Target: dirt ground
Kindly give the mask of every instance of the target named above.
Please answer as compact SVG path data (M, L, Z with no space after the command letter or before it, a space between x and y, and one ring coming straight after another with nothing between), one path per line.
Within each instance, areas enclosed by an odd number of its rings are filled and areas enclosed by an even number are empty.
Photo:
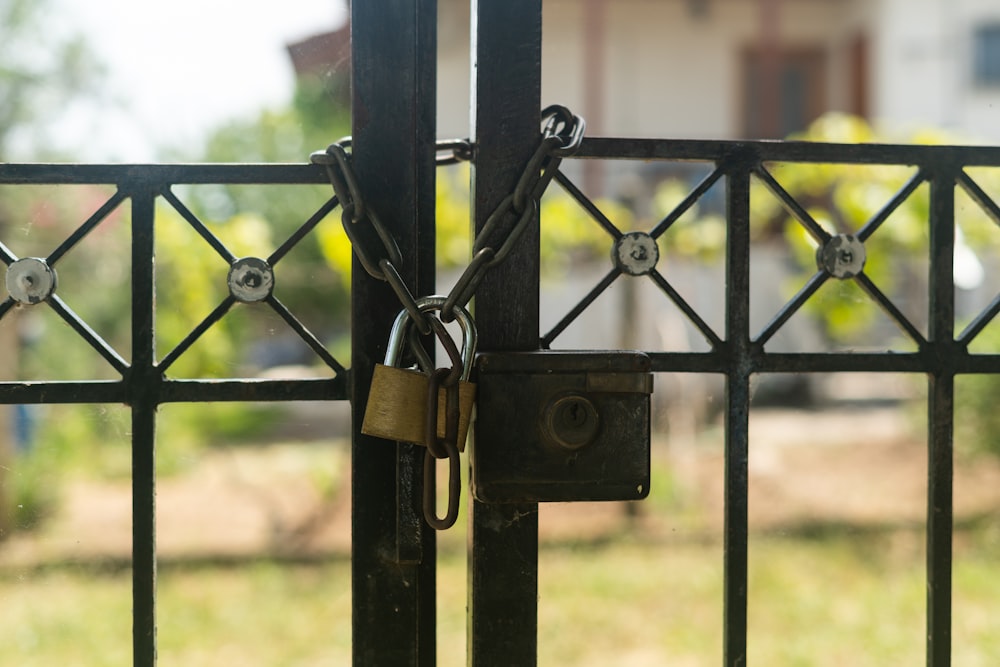
M751 530L783 530L818 524L898 527L923 526L927 509L927 449L920 425L896 408L815 411L775 410L751 412L749 501ZM202 558L284 554L350 553L350 505L349 452L344 441L288 443L207 451L195 464L157 482L157 546L161 559ZM700 434L696 442L682 445L661 439L653 446L654 481L650 500L629 507L622 503L543 505L540 513L541 540L593 539L631 529L672 539L721 539L724 501L724 456L721 429ZM65 487L60 510L40 531L17 534L0 546L0 568L69 560L128 559L131 541L131 501L128 481L102 482L80 480ZM954 493L958 521L1000 511L1000 461L956 457Z

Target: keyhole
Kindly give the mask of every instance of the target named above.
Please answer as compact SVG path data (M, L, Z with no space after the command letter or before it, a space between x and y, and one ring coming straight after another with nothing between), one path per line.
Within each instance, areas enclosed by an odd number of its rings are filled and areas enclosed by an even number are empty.
M568 449L576 449L590 443L596 435L599 428L600 418L593 404L586 397L579 395L561 396L548 405L545 416L547 433L553 443Z
M586 411L579 402L573 402L568 407L564 415L567 426L574 427L579 427L586 423L587 417Z

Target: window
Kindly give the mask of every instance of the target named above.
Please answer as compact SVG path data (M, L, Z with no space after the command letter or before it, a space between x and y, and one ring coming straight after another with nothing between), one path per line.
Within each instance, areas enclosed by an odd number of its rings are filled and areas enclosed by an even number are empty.
M743 53L743 92L742 129L744 138L782 138L791 133L803 130L825 110L825 72L826 62L824 53L817 49L780 50L769 54L758 48L752 48Z
M1000 86L1000 22L979 28L975 31L974 40L974 82L979 85L988 86Z

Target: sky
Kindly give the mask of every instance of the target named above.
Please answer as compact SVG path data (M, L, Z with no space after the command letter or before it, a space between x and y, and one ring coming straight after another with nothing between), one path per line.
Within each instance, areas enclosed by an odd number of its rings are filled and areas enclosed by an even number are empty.
M73 153L73 161L147 162L162 159L162 148L177 149L190 156L198 154L197 147L208 131L229 119L254 116L261 108L281 106L292 98L293 70L284 48L287 43L340 26L345 18L344 0L169 0L161 3L148 0L56 0L60 6L59 18L83 34L107 70L98 102L79 104L58 124L55 137Z

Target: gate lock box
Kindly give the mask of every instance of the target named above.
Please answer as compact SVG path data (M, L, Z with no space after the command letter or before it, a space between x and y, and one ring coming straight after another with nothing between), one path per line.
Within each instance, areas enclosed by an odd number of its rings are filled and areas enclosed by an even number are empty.
M541 351L484 353L477 357L478 383L477 429L471 457L473 494L480 502L495 503L637 500L648 496L650 479L650 398L653 382L649 357L641 352L561 352Z

